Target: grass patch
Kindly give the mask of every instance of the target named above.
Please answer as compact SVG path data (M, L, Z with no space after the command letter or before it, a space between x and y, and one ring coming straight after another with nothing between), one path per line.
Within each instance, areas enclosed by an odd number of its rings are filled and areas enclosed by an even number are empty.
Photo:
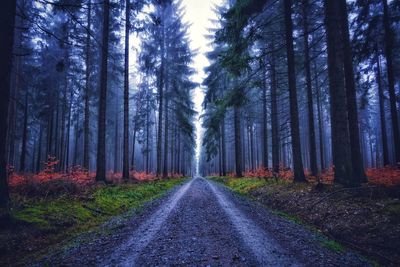
M297 224L301 225L305 225L305 224L299 217L291 215L282 211L272 210L272 213L280 217L282 217Z
M25 202L22 207L11 212L12 217L18 221L30 224L40 230L45 231L53 231L60 228L65 228L74 227L78 230L83 230L106 221L110 217L127 211L136 208L153 199L159 197L166 191L177 185L182 183L186 179L171 179L134 184L128 184L113 186L101 186L94 189L84 200L73 198L66 196L57 199L45 200L33 200Z
M322 244L327 248L338 253L344 252L345 250L345 249L342 245L335 241L330 239L325 239L324 237L321 241Z
M249 192L253 190L264 186L268 184L268 181L264 179L252 178L241 178L219 177L214 177L216 176L208 178L212 180L221 183L225 185L234 191L242 195L248 195Z
M248 197L252 198L250 192L259 188L266 186L270 186L270 190L274 190L275 187L288 186L295 187L296 190L304 189L306 185L302 184L294 184L290 182L283 180L268 179L248 178L244 177L242 178L222 177L214 176L207 179L209 179L225 185L235 192ZM282 211L274 209L270 209L273 214L286 219L297 224L302 225L312 231L319 235L321 233L316 228L312 226L307 224L297 216L292 215ZM320 236L319 240L323 246L331 250L339 253L345 251L345 249L342 245L335 241L324 236Z

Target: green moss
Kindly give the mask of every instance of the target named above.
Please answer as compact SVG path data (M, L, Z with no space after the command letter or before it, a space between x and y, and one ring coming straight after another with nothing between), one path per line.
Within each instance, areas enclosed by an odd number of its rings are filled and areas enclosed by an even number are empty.
M322 245L331 250L339 253L345 251L344 247L336 241L324 238L321 241Z
M159 197L174 186L184 182L184 178L180 179L169 179L151 182L136 184L129 184L114 186L105 186L96 188L92 193L88 200L82 201L73 198L63 197L58 199L33 201L24 203L24 207L13 211L12 216L19 221L31 224L39 230L55 230L68 228L75 232L79 232L100 224L112 216L140 207L144 203L153 199Z
M388 213L394 215L400 215L400 203L396 202L397 203L390 203L390 204L386 206L384 210Z
M306 224L298 217L293 215L291 215L289 214L281 211L273 210L272 213L280 217L282 217L297 224L304 225Z
M242 195L247 195L249 192L253 190L264 186L267 185L267 181L265 179L253 178L242 178L220 177L209 177L211 180L224 184L230 188L234 191Z

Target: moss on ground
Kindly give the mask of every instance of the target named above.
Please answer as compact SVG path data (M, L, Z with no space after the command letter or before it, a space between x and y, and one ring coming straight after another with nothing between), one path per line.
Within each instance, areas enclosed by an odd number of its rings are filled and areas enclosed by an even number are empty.
M321 241L322 244L327 248L333 251L340 253L345 251L345 249L342 245L335 241L330 239L323 238Z
M93 192L83 200L66 196L60 198L47 200L45 199L33 200L29 200L24 203L22 207L12 211L12 217L18 221L29 224L41 231L54 231L60 228L74 228L78 231L87 229L93 226L98 225L110 218L110 217L127 211L136 208L153 199L159 197L169 189L181 183L186 179L181 179L171 179L135 184L126 184L114 186L102 186L95 188Z
M223 184L235 192L241 195L246 196L252 198L251 191L267 186L271 186L270 190L274 190L275 187L288 186L291 182L283 180L268 179L250 178L244 177L240 178L226 177L213 176L207 178L219 183ZM284 218L297 224L302 225L306 227L312 231L318 233L318 236L320 236L319 241L327 248L336 252L342 252L346 250L342 245L335 241L319 234L321 233L313 226L307 224L297 216L275 209L271 209L272 213L280 217ZM290 186L294 187L298 190L302 190L307 185L301 184L293 184L293 182Z
M222 177L214 176L208 178L212 180L223 184L224 184L234 191L242 195L247 195L250 191L264 186L268 184L268 180L255 178L238 178Z

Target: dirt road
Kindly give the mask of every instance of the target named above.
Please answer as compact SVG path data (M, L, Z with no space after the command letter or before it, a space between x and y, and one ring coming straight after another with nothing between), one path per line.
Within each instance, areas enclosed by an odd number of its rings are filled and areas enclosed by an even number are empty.
M161 199L152 203L128 220L116 219L105 226L108 230L90 237L88 242L77 242L64 250L46 258L40 265L45 263L53 265L74 266L189 266L369 266L367 262L357 255L349 251L341 252L334 251L326 246L327 242L321 235L273 214L259 204L235 195L222 186L201 178L193 178Z

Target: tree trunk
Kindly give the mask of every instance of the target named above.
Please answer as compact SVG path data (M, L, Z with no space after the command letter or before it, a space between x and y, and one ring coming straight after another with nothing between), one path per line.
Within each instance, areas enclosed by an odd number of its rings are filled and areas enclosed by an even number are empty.
M354 79L353 60L352 50L350 42L347 8L346 0L340 0L340 7L341 23L343 43L344 69L347 104L349 124L349 129L351 153L352 162L354 175L353 179L357 179L361 182L367 182L367 178L364 171L363 161L362 160L360 146L358 115L356 93L355 83Z
M303 35L305 59L305 63L304 64L306 76L307 98L308 115L309 145L309 149L310 165L311 175L315 177L318 173L317 162L316 147L316 143L314 121L313 98L312 85L311 74L309 48L309 43L308 38L309 40L308 19L308 12L309 4L308 0L303 0Z
M123 154L123 171L122 176L124 180L129 180L129 48L130 20L130 0L126 0L126 8L125 21L126 19L125 26L125 58L124 81L124 121Z
M115 126L114 149L114 173L117 173L119 170L119 166L118 166L120 162L119 155L119 117L118 110L119 104L118 97L117 95L116 102L116 110L115 121Z
M84 112L84 140L83 163L83 167L88 173L90 169L89 162L89 156L90 150L89 152L90 132L90 110L89 105L90 83L90 42L91 20L91 0L88 0L87 22L86 45L86 49L85 54L86 52L85 61L86 66L85 77L86 83L85 87Z
M26 150L27 136L28 126L27 128L28 122L28 91L26 90L25 94L24 113L23 129L22 142L21 154L20 161L20 172L25 172L25 167L26 155L27 151Z
M135 170L136 169L135 164L135 153L136 137L137 131L136 122L135 124L133 133L132 146L132 151L131 166L131 170Z
M263 139L263 151L262 149L263 155L263 169L267 169L269 164L268 159L268 139L267 118L267 96L266 67L265 69L266 64L264 64L263 73L263 78L262 99L262 114L263 118L262 119Z
M225 134L225 118L222 119L221 134L221 140L222 158L222 176L226 176L226 151Z
M385 33L385 54L387 67L388 83L389 96L390 106L390 110L392 121L392 127L394 143L395 159L397 165L400 169L400 137L398 119L397 108L396 104L395 81L393 65L393 32L391 28L390 21L388 6L387 0L382 0L384 8L384 14L383 18Z
M377 50L376 58L377 66L377 78L376 76L378 87L379 104L380 114L380 121L381 131L383 159L383 166L385 166L389 165L389 161L388 146L387 142L386 123L385 112L384 95L382 86L382 82L380 60L379 55Z
M65 159L66 157L65 164L65 170L69 171L68 170L69 165L70 147L70 136L71 128L72 110L72 105L73 91L71 87L70 91L70 95L69 102L70 100L69 107L68 119L67 134L67 138L65 146L66 146L65 151L66 154Z
M3 3L0 12L0 36L2 36L2 40L0 43L0 56L1 60L0 69L0 127L0 135L0 208L8 209L9 199L9 193L7 181L7 172L6 151L7 143L6 139L7 131L7 124L10 95L10 84L12 64L12 56L14 33L15 16L16 4L16 0L11 0Z
M236 177L242 177L242 145L241 134L240 109L238 106L234 106L234 129L235 137L234 135L235 143L235 165Z
M348 121L348 116L346 98L346 93L344 81L343 56L343 51L341 34L337 26L340 25L340 3L336 0L325 0L325 19L327 38L328 62L329 89L330 93L332 148L332 153L334 169L334 181L345 186L358 186L357 182L352 179L353 175L350 145L350 141Z
M164 30L164 26L162 26L162 31L161 58L161 62L158 86L159 99L158 116L158 121L157 142L157 169L156 173L158 178L161 174L162 154L161 148L162 140L162 131L163 109L163 101L164 95L163 91L164 83L164 41L165 35Z
M41 156L42 146L42 141L43 129L42 124L40 124L39 135L38 152L36 164L36 173L39 173L41 169L41 162L42 154Z
M97 162L96 181L106 181L106 156L105 152L106 148L106 142L105 138L106 132L106 105L107 87L108 57L109 35L109 10L110 0L104 0L103 11L104 9L103 19L102 42L102 56L101 60L100 81L99 109L98 132L98 141L97 158Z
M314 63L314 67L315 77L314 75L315 83L315 87L317 95L317 102L318 120L319 140L320 163L320 165L321 172L325 169L325 165L324 163L325 159L324 154L324 147L323 128L322 130L323 124L322 111L321 102L320 89L318 79L319 79L318 75L318 71L315 62Z
M168 130L169 122L168 101L168 97L165 102L165 113L164 132L164 152L163 172L163 178L166 178L168 175L168 136L169 128Z
M292 150L294 173L294 182L306 182L301 155L301 148L299 128L298 109L297 97L296 80L295 67L294 56L292 24L292 20L291 16L292 12L292 0L284 0L285 33L286 35L287 62L288 68L289 95L290 107L290 122L292 145Z
M270 61L271 69L271 119L272 141L272 167L274 175L277 175L279 172L279 134L278 130L279 128L278 110L277 101L277 90L276 77L275 60L275 56L272 52ZM270 44L273 51L275 47L273 43Z

